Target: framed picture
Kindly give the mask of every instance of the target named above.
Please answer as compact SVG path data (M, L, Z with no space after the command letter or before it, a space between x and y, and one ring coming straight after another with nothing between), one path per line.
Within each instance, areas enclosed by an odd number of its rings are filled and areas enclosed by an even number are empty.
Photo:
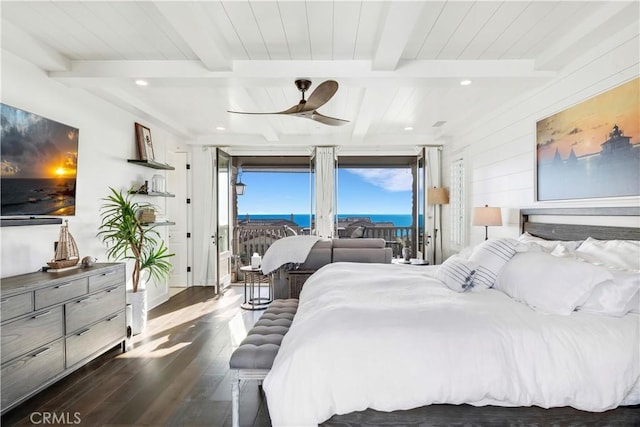
M536 200L541 201L611 197L636 196L640 195L640 78L636 78L628 82L537 122L536 127Z
M139 160L148 160L152 161L156 159L155 158L151 136L150 129L138 123L135 123L135 127L138 150Z

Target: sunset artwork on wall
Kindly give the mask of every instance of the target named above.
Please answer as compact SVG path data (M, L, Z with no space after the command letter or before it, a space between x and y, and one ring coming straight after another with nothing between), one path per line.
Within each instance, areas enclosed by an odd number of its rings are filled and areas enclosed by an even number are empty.
M79 130L75 128L11 106L0 103L1 117L0 153L1 173L1 216L28 216L49 215L62 216L75 215L76 180Z
M640 78L636 78L628 82L537 122L537 177L536 181L537 201L572 199L632 196L640 195Z

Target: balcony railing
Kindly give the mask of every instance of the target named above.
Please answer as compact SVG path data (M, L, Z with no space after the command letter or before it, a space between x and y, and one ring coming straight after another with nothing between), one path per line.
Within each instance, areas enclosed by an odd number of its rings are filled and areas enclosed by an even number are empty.
M235 244L234 253L240 257L240 261L244 266L248 263L252 254L257 253L262 256L271 245L275 241L288 236L293 235L294 232L299 235L308 233L308 228L275 226L265 225L246 225L242 224L235 227ZM388 247L392 248L394 257L401 257L402 247L405 246L412 247L413 241L413 227L407 226L402 227L390 226L378 226L365 228L363 238L380 238L384 239ZM353 232L358 227L345 227L338 230L337 236L341 238L349 238Z

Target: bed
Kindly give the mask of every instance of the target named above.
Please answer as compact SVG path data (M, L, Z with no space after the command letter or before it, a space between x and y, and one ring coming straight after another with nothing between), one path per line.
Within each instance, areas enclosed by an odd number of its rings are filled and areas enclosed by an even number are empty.
M640 403L639 314L630 312L618 317L586 311L558 314L539 311L498 289L457 292L446 286L438 276L439 266L418 267L397 265L337 263L322 268L307 281L300 297L298 311L264 382L270 416L274 426L318 425L335 414L344 414L371 408L381 411L396 411L440 403L507 406L572 407L587 411L600 412L623 405ZM522 212L522 229L534 238L575 241L592 236L602 239L640 240L639 228L634 225L621 227L533 223L531 218L552 215L589 215L640 218L639 208L595 209L530 210ZM520 253L512 259L524 259Z

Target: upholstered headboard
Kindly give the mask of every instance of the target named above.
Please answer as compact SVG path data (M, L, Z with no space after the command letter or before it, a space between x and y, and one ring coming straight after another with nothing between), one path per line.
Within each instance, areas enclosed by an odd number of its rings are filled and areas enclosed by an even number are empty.
M589 237L601 240L623 239L628 240L640 240L640 207L596 207L592 208L544 208L524 209L520 210L520 230L545 239L556 240L583 240ZM571 217L576 218L582 217L607 218L606 225L595 225L581 224L579 220L571 224ZM553 217L562 217L562 223L552 223L544 221L536 221L536 218L544 218L544 216ZM616 223L623 223L621 226Z

